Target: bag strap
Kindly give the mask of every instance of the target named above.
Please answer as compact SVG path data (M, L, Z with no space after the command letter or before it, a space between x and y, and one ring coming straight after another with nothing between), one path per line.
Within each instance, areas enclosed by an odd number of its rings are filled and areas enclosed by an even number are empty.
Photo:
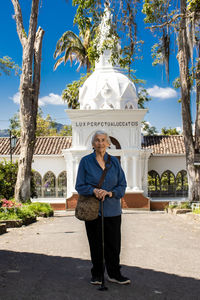
M101 188L102 185L108 169L109 169L110 163L111 157L108 153L108 157L105 167L105 169L104 169L99 182L97 186L97 188Z

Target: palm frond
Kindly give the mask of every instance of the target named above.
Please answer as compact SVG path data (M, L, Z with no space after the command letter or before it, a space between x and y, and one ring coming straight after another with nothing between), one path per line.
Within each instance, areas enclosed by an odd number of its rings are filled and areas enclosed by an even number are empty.
M64 59L65 63L66 63L66 62L69 58L69 57L71 54L73 61L74 59L72 55L74 54L75 59L77 59L79 61L84 61L85 53L83 50L75 46L71 46L73 47L68 48L65 53Z
M64 56L60 58L59 58L54 65L54 70L56 70L59 65L63 62L64 62Z

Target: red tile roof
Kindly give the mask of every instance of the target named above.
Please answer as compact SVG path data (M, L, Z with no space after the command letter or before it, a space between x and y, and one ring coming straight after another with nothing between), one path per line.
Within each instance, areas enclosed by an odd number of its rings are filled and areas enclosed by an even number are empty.
M151 149L154 155L158 154L163 155L176 154L180 154L185 155L185 149L183 136L178 135L176 136L144 136L142 145L142 149ZM53 137L49 136L50 137L37 137L35 146L34 155L59 155L62 153L62 149L67 149L71 147L72 141L72 137L60 136ZM0 137L0 155L10 155L10 142L8 137ZM13 155L19 155L20 151L20 141L18 140L15 148L13 151Z
M60 136L53 137L49 136L50 137L37 137L34 151L34 155L58 155L62 153L62 149L67 149L71 147L72 137ZM1 137L3 138L0 138L0 155L9 155L10 153L10 143L9 138L5 137ZM20 153L20 140L18 139L15 149L13 150L13 154L15 155L19 155Z
M154 151L152 152L154 155L158 154L162 155L175 154L185 154L184 137L180 135L176 135L166 136L162 135L164 136L144 136L144 139L142 145L142 149L151 149Z

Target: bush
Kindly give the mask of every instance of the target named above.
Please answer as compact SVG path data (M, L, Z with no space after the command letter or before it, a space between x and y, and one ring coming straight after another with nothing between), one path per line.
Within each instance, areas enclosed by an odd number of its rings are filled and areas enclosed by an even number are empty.
M11 211L4 212L0 211L0 220L17 220L19 219L18 215L14 212L9 212Z
M17 208L17 212L16 213L18 217L18 219L20 219L24 222L27 220L25 219L31 218L35 218L36 216L32 210L27 206L22 206L21 208Z
M182 209L191 209L191 203L189 202L179 202L181 203L177 202L171 202L173 203L169 204L168 208L175 209L173 208Z
M29 207L36 215L40 216L49 217L53 216L54 213L52 208L51 208L50 204L46 203L34 202L36 203L31 203L29 206Z
M13 163L9 161L3 160L5 161L0 162L0 198L4 198L9 199L13 198L14 194L14 191L17 177L18 167L18 162L15 162ZM32 198L37 196L36 189L36 187L33 175L33 171L32 170L31 177L31 196Z
M1 203L0 210L0 219L3 220L15 220L20 219L24 222L26 219L31 218L35 218L36 216L33 211L28 207L30 206L22 206L22 204L20 203L16 203L15 200L10 200L2 199L0 202Z
M200 208L197 208L193 210L193 213L196 214L200 214Z
M14 193L14 189L16 181L18 165L19 164L15 163L7 162L6 160L2 162L0 162L0 185L1 197L6 197L4 198L9 199L13 197Z
M186 203L181 203L180 208L185 209L191 209L191 203L189 202L184 202Z
M24 222L28 219L37 217L38 216L48 217L53 216L54 212L50 205L46 203L42 203L36 202L37 203L26 204L16 203L14 199L10 200L3 199L1 200L0 201L0 220L15 220L20 219Z

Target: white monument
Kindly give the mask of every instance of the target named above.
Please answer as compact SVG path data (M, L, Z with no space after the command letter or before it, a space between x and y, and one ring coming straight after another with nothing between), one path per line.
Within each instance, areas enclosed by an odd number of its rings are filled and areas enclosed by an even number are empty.
M65 110L72 123L72 147L63 151L66 163L67 177L67 198L76 196L75 185L77 170L81 157L92 152L91 138L95 131L100 130L104 130L109 134L112 144L108 152L112 155L119 157L127 179L127 188L125 198L128 207L141 207L149 208L149 203L147 197L147 187L148 159L152 151L141 150L141 123L147 111L146 109L138 109L138 100L135 87L128 77L124 75L122 70L118 67L111 64L109 60L111 54L110 50L105 50L98 61L95 65L95 70L85 82L80 89L79 95L80 109L72 110ZM105 33L104 40L109 29L107 19L111 17L110 11L106 6L100 29ZM102 34L100 42L102 44Z

